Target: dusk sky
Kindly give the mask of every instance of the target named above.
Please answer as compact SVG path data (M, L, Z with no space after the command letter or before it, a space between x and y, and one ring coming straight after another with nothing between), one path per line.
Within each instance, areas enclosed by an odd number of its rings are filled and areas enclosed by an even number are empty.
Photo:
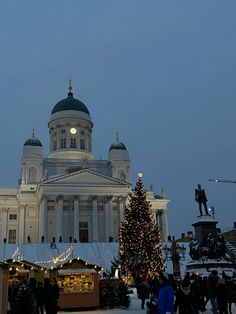
M190 230L198 214L198 207L194 199L194 190L199 182L205 189L209 206L214 206L219 228L230 228L236 220L236 184L216 183L207 182L209 178L215 178L236 180L236 1L150 0L102 0L38 1L0 1L0 38L1 44L0 57L0 143L1 147L0 164L0 187L17 187L23 144L32 134L32 127L44 146L44 156L48 154L49 135L47 126L53 106L60 100L67 97L69 78L72 82L74 96L84 102L89 110L94 124L93 133L93 151L96 158L107 159L110 145L114 142L117 130L121 141L128 147L131 163L131 181L135 185L138 172L143 172L143 181L148 190L151 184L159 195L162 187L171 201L169 205L169 233L178 236Z

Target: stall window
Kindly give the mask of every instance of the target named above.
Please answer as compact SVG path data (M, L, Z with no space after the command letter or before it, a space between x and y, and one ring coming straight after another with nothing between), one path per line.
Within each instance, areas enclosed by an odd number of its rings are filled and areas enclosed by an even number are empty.
M8 235L8 243L11 244L15 244L16 242L16 230L14 229L10 229Z
M93 273L89 273L89 269L88 272L84 273L73 273L72 269L70 274L67 270L63 271L64 270L59 270L58 273L57 282L59 286L61 292L67 293L67 292L71 293L72 292L86 292L95 291L95 284L94 275Z

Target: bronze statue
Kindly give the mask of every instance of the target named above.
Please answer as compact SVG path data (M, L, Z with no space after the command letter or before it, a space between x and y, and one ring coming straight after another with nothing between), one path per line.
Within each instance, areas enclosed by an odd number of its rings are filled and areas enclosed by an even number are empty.
M202 203L203 205L205 210L205 214L208 215L209 215L207 205L207 200L206 196L205 191L206 190L202 189L200 184L198 184L197 187L197 189L195 189L195 200L199 205L199 209L201 217L203 215L202 210Z

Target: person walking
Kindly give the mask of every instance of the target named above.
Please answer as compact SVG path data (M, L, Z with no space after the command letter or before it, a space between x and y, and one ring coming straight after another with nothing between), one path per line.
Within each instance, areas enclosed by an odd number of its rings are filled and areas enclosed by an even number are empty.
M138 298L141 299L141 309L144 309L145 304L145 300L148 299L149 299L150 291L150 287L148 277L146 274L139 274L139 275L136 280L137 288L137 290Z
M157 309L159 314L168 314L166 313L173 314L174 312L174 290L172 285L169 281L169 274L165 272L164 272L160 274L159 279L160 285L158 294L157 299Z

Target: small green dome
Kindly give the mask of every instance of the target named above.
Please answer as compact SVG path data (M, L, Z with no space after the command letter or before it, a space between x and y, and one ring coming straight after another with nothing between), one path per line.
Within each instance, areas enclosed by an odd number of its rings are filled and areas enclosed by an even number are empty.
M109 151L114 150L112 149L121 150L127 150L126 146L121 142L117 143L118 142L114 143L110 146Z
M27 142L24 143L24 146L37 146L42 147L42 142L41 144L40 140L33 136L29 139L25 141Z
M25 141L24 146L37 146L42 147L42 144L40 140L36 138L34 132L34 127L33 130L31 138L29 138L29 139Z
M116 137L116 141L110 146L109 151L114 150L112 149L119 150L127 150L126 146L125 145L125 144L120 141L118 136L118 132L117 131Z
M58 102L54 107L51 113L52 114L56 113L57 112L68 110L72 110L79 111L83 112L89 115L90 115L89 111L85 105L84 103L83 103L79 100L73 97L73 93L69 91L68 96L68 97Z

